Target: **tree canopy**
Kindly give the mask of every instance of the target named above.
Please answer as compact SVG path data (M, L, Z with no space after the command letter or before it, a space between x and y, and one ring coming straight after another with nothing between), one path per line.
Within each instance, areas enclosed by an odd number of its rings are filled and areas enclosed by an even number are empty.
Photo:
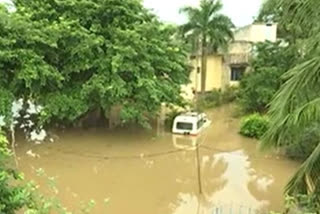
M190 7L185 7L181 9L181 12L186 14L188 18L188 22L182 26L182 30L187 36L191 36L193 38L197 38L203 44L207 44L207 48L208 48L214 52L218 52L218 48L225 47L228 45L229 40L233 38L233 34L232 30L234 26L230 18L220 13L223 6L221 1L215 0L200 0L200 8Z
M11 14L2 7L0 13L0 87L0 91L2 98L0 104L0 113L8 112L11 101L15 98L29 99L44 107L42 114L42 121L73 122L90 111L96 109L101 109L105 112L109 111L112 106L122 105L121 115L124 122L133 120L144 125L147 119L146 114L155 114L159 108L162 102L177 104L181 104L180 89L181 84L187 83L189 78L189 71L186 48L184 44L176 35L175 27L163 24L158 19L142 6L139 0L98 0L94 1L84 0L69 0L65 1L53 0L14 0L16 11Z
M319 22L320 14L318 10L320 3L318 0L297 1L285 0L281 0L280 4L283 15L280 19L283 23L302 27L302 29L306 29L303 33L303 38L300 42L298 47L302 57L302 62L298 64L284 75L285 82L280 89L272 101L269 113L271 122L270 127L263 139L263 147L281 147L286 145L295 143L299 138L305 132L305 128L313 124L319 124L320 120L320 60L319 53L320 55L319 43L320 39ZM320 148L319 139L317 139L318 145L313 152L302 165L287 187L288 194L307 194L316 199L314 204L320 207L320 198L319 193L320 189L319 171L320 173Z
M300 0L295 0L289 1L285 3L283 1L275 0L267 0L263 3L256 21L261 22L269 23L270 22L277 23L277 29L278 38L284 39L284 40L292 45L298 45L295 43L302 43L300 41L310 37L310 27L309 23L307 24L298 23L293 21L296 17L296 9L305 4L298 1Z
M254 46L252 54L253 56L249 63L250 67L250 71L246 73L240 82L239 92L238 94L242 110L247 113L259 112L264 114L267 110L269 104L283 82L282 75L296 64L298 60L298 50L294 47L285 45L281 42L271 43L273 42L266 42L262 43L259 43Z
M218 49L227 47L228 43L233 37L233 30L234 26L230 18L220 13L223 5L220 0L200 0L200 8L192 7L185 7L181 9L181 12L186 14L188 18L188 22L181 26L183 32L185 36L188 40L192 40L193 46L197 54L201 51L201 93L205 92L206 88L207 58L208 52L217 53Z

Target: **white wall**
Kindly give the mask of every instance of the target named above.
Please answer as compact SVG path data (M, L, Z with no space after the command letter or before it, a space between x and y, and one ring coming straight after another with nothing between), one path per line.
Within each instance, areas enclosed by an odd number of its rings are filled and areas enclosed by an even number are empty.
M261 42L269 41L274 42L277 40L277 24L273 24L269 26L264 23L260 24L256 24L252 24L242 28L235 32L235 33L234 37L235 41L246 41L254 43Z

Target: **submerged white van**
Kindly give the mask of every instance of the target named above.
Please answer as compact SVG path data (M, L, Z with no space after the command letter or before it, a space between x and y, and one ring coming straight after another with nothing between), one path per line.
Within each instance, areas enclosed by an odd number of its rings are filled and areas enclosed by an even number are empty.
M174 134L193 135L198 135L204 128L208 127L211 123L211 121L207 119L207 118L206 114L202 113L193 112L189 112L177 116L174 120L173 124L172 131Z

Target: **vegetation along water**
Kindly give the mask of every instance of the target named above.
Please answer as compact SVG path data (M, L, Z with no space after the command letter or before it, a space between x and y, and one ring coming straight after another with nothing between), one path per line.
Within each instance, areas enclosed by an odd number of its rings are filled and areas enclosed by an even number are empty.
M320 0L264 0L251 25L236 27L223 10L223 0L199 0L196 5L182 7L179 13L187 19L180 25L165 23L139 0L13 0L0 3L0 214L103 213L163 214L224 213L277 213L320 214L320 133L320 64L319 50L320 33L319 16ZM164 129L171 126L174 118L183 111L207 112L212 124L197 136L174 135Z

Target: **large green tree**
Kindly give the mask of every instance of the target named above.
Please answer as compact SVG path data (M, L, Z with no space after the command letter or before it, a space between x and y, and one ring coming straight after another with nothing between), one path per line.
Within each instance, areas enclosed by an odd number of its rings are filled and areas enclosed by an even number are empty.
M273 23L277 23L277 34L278 38L283 39L291 45L299 45L296 43L300 43L300 41L310 36L309 29L307 25L302 25L288 21L294 19L295 15L295 10L299 4L299 0L293 0L290 2L291 6L284 9L282 2L278 0L267 0L263 2L263 3L258 16L256 19L257 22Z
M47 122L71 123L93 110L101 109L105 112L109 111L112 106L122 105L121 117L124 122L133 121L146 125L148 115L156 113L163 102L177 104L181 104L180 85L188 82L189 72L186 49L184 43L177 38L175 28L164 24L142 6L141 2L137 0L69 0L65 1L53 0L14 0L16 11L10 14L2 10L0 21L0 79L3 93L9 92L5 104L10 103L11 97L30 99L43 106L42 119Z
M265 113L273 97L283 82L281 76L298 62L298 50L293 46L285 45L281 42L271 43L273 42L265 42L263 43L259 43L254 46L253 56L249 63L250 71L246 73L240 82L239 91L238 96L242 110L246 113L251 113L256 112Z
M0 116L6 116L7 121L12 114L11 109L12 103L15 99L15 95L28 94L23 89L22 82L34 77L25 75L32 69L34 69L36 74L37 70L44 71L39 74L38 78L44 80L47 78L48 73L43 64L38 62L42 59L35 51L27 47L30 43L35 41L30 39L33 37L39 38L41 36L41 32L34 30L33 25L24 18L17 14L10 14L5 6L0 4L0 98ZM23 43L25 47L21 47Z
M181 9L181 12L187 15L188 22L182 26L182 31L188 38L192 38L192 42L201 45L196 45L194 46L201 49L201 92L204 93L206 89L207 63L208 52L217 53L218 49L222 47L226 47L229 41L229 40L233 38L233 30L234 26L231 20L227 16L220 14L223 4L218 0L201 0L199 8L193 7L185 7ZM195 50L195 54L199 54L199 49Z
M296 1L286 0L282 0L280 5L283 13L282 21L288 24L300 26L309 30L304 32L305 38L301 43L299 50L303 57L303 61L286 73L284 77L286 81L281 88L271 103L271 107L269 112L271 124L269 129L264 137L263 142L263 147L280 147L295 143L303 133L307 127L314 123L320 123L320 117L320 50L319 46L320 36L320 26L319 22L320 16L319 10L320 6L320 1L316 0ZM303 164L287 186L288 193L293 194L307 194L316 199L319 209L320 201L320 143L316 148Z

